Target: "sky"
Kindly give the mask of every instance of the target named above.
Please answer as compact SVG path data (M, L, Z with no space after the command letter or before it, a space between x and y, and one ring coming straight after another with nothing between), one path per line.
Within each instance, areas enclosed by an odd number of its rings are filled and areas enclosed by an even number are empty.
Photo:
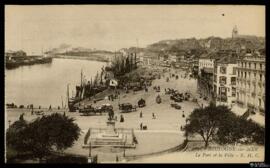
M73 47L82 47L109 50L113 51L133 46L144 47L150 44L163 40L169 39L192 38L205 38L211 36L215 36L224 38L231 37L232 28L236 25L240 34L247 35L265 36L265 6L241 5L243 6L235 5L27 5L5 5L5 50L24 50L29 54L40 53L63 44L69 44Z

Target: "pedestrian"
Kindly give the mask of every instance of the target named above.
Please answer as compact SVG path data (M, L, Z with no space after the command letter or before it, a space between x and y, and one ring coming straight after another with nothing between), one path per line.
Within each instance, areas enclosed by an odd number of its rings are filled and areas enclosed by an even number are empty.
M49 107L49 110L52 110L51 104Z
M181 125L180 129L182 132L183 129Z
M140 123L140 130L144 129L143 128L143 123Z
M120 117L120 122L124 122L124 118L122 114Z
M140 114L140 118L143 118L143 115L141 110Z
M152 119L156 119L156 117L154 113L152 113Z
M118 155L116 155L116 162L120 161L119 160Z
M41 109L41 106L39 106L39 109Z
M185 118L185 115L183 113L182 117Z

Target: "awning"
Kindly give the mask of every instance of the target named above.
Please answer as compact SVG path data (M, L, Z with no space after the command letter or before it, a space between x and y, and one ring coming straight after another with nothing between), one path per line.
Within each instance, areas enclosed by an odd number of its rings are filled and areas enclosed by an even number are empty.
M206 73L213 73L214 71L214 69L212 68L208 68L204 67L202 70Z

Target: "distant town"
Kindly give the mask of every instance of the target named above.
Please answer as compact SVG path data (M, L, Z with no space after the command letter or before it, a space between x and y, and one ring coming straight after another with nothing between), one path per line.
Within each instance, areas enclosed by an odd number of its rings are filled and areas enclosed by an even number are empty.
M31 90L19 93L28 95L37 86L37 91L46 90L41 94L33 94L33 102L40 96L46 95L45 100L55 92L47 93L46 89L56 87L58 82L62 84L56 88L55 93L62 89L66 96L61 97L61 103L44 106L38 103L18 104L14 101L6 103L8 124L7 129L8 162L13 163L124 163L145 163L162 161L162 156L174 162L186 162L183 156L190 155L195 156L196 151L206 151L211 148L234 147L242 147L246 149L253 145L263 152L265 120L265 38L241 34L236 25L232 30L230 38L209 37L202 39L191 38L187 39L163 40L150 45L144 48L137 47L124 48L113 52L79 47L73 48L68 45L64 45L45 51L41 56L32 56L23 51L5 51L7 72L14 72L22 66L29 66L26 72L21 69L20 73L29 73L25 76L35 76L37 80L26 83L22 80L19 86ZM52 67L38 67L45 70L38 75L30 70L33 64L53 64ZM78 80L76 86L71 86L67 79ZM87 68L76 68L83 63ZM219 152L225 156L230 154ZM82 59L86 62L76 62ZM91 70L87 75L86 69ZM14 93L11 87L10 94ZM19 134L21 139L15 137ZM264 158L260 155L257 159Z

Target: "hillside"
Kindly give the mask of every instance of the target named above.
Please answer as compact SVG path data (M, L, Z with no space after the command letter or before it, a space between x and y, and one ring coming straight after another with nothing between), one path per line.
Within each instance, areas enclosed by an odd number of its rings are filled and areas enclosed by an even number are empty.
M95 50L87 48L78 47L72 49L70 45L64 44L60 45L60 47L52 49L52 50L47 52L48 54L55 55L69 55L73 56L86 57L90 59L101 60L107 60L115 55L122 54L119 52L129 53L133 53L137 52L137 54L143 56L153 58L158 58L160 55L165 54L182 55L184 54L193 55L197 57L203 53L216 51L221 50L234 50L249 49L253 50L258 49L265 49L265 38L261 37L251 36L240 36L236 38L225 38L225 39L218 37L214 37L212 36L207 38L201 39L192 38L186 39L164 40L149 45L145 48L141 48L133 47L120 49L117 53L103 50Z

